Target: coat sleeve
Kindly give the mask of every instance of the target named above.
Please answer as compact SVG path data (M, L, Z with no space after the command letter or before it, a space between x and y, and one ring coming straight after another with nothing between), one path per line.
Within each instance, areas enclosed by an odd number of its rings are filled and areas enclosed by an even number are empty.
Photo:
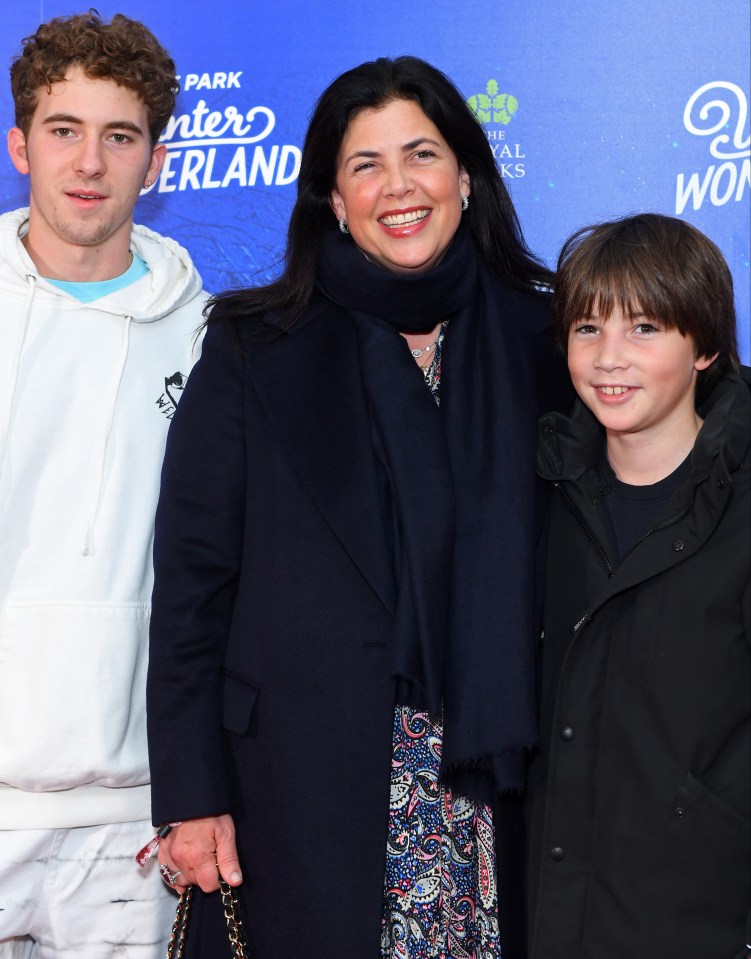
M147 687L147 722L152 785L152 813L155 824L232 812L221 734L222 664L230 626L243 545L245 471L243 362L226 322L218 322L208 326L201 357L190 376L169 431L155 526L154 565L155 571Z

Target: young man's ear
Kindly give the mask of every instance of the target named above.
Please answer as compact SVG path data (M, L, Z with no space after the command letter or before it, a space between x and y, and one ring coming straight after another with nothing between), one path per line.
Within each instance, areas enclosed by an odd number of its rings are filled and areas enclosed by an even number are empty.
M17 127L13 127L8 131L7 142L9 155L12 162L17 171L22 174L29 174L29 168L25 135L21 129Z
M153 147L149 164L144 179L144 188L147 189L155 183L163 166L167 153L167 148L165 144L161 143L157 143Z

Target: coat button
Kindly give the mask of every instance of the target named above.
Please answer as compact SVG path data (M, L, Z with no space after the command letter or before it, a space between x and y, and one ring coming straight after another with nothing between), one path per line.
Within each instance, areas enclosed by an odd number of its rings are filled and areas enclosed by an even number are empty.
M722 479L718 479L716 483L716 487L720 490L723 490L725 487L725 481Z
M558 846L554 846L550 851L550 855L553 860L557 862L562 861L565 857L565 853L564 849Z
M682 551L686 545L683 540L677 539L672 545L673 550L677 552Z
M565 741L571 741L574 737L574 730L569 726L564 726L560 732L561 739Z
M687 816L687 811L685 807L681 806L676 806L673 811L674 815L677 819L683 819Z
M555 431L553 426L548 424L544 426L543 431L546 435L550 435L554 434Z

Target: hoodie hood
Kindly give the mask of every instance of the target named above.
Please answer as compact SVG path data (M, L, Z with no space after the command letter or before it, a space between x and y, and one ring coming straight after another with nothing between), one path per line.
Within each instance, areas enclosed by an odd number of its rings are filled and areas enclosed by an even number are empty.
M0 215L0 297L5 307L0 339L0 482L14 482L15 469L7 460L13 428L16 444L24 442L17 433L27 431L29 438L40 427L37 440L42 450L44 427L37 423L35 404L61 415L74 399L88 394L86 417L97 421L84 431L88 451L79 469L79 482L89 490L80 539L80 555L91 556L96 549L95 530L106 485L112 435L125 410L131 409L134 391L153 363L175 354L175 366L166 370L167 378L184 382L193 359L175 345L182 342L188 347L200 326L205 299L199 275L188 254L179 244L139 225L132 228L130 248L148 265L148 272L136 281L92 302L84 304L40 275L21 241L28 228L28 208ZM73 382L73 397L58 402L48 392L56 381L60 397L67 395ZM80 440L75 431L70 434L73 447ZM83 413L78 409L74 420L80 425ZM35 471L46 468L41 461ZM12 495L6 483L5 496Z
M91 307L101 312L130 317L135 323L154 323L190 301L202 290L202 280L187 251L171 238L163 237L146 227L134 224L131 233L130 249L148 265L149 273L137 286L126 288L94 302ZM53 297L62 307L67 301L74 310L81 308L79 302L69 294L50 284L42 277L19 239L25 235L28 228L29 208L22 208L0 215L0 297L19 298L19 280L24 290L28 292L32 276L35 298ZM132 295L137 288L138 296Z

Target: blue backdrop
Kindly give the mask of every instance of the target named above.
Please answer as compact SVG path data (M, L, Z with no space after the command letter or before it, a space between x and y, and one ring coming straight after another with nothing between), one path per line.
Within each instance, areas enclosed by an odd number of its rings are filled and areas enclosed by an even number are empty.
M705 231L723 250L735 277L742 357L751 359L749 258L751 171L749 124L749 3L745 0L716 0L710 5L688 0L624 0L618 4L581 0L565 3L522 0L386 0L362 6L339 0L265 0L184 0L179 4L155 4L153 0L101 1L96 6L106 18L118 11L147 23L176 59L183 87L167 136L171 156L156 186L139 201L136 220L174 237L190 249L210 291L247 284L273 276L281 256L304 131L315 98L335 75L365 59L407 53L424 57L449 74L486 121L486 128L532 249L552 265L564 238L577 227L612 216L647 210L679 215ZM3 0L2 61L8 65L22 39L48 18L85 9L47 0ZM7 210L27 203L27 184L4 155L0 161L0 204ZM5 132L14 120L7 80L0 82L0 114Z

